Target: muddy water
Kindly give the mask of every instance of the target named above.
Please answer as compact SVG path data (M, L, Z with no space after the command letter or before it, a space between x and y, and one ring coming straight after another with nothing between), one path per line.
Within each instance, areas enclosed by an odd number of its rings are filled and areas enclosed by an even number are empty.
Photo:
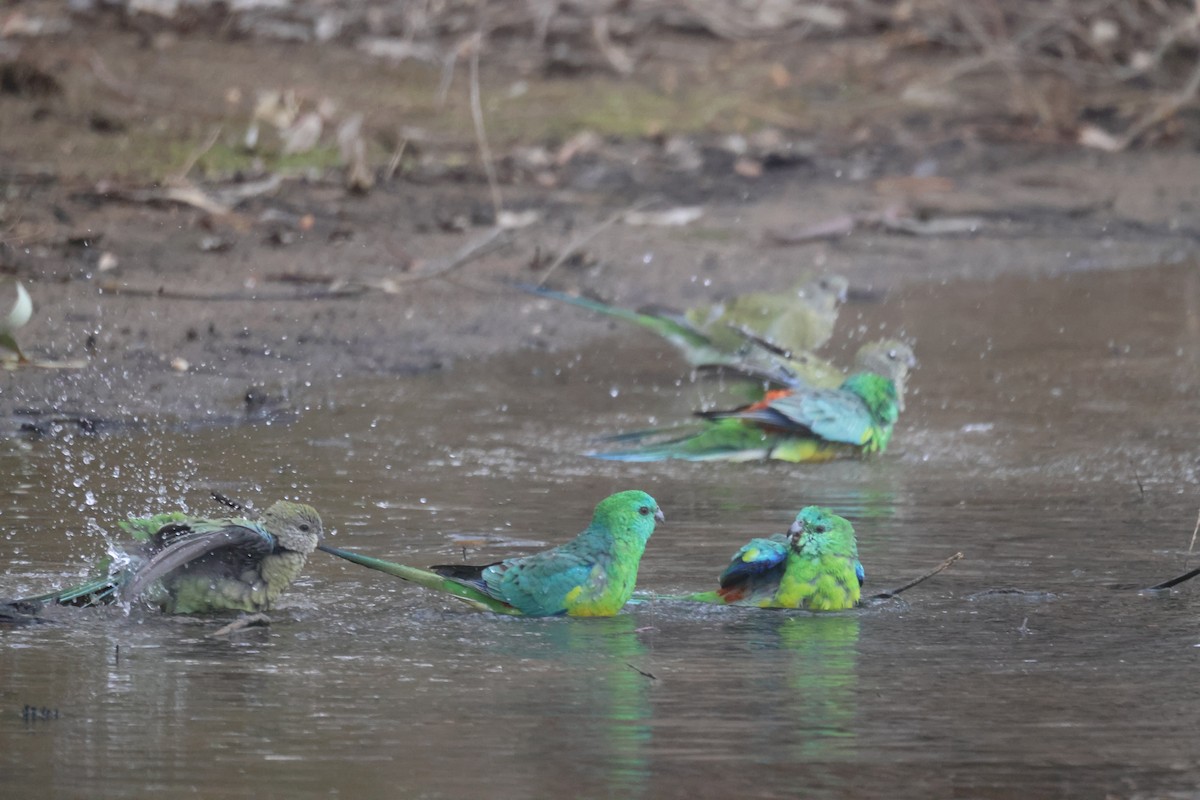
M514 620L465 611L421 590L325 557L317 557L269 626L225 641L206 638L214 622L83 611L61 625L0 631L0 788L5 796L111 797L216 796L468 797L927 796L1001 797L1142 795L1194 790L1200 771L1194 733L1200 717L1200 585L1152 598L1119 587L1152 583L1180 571L1199 504L1200 279L1194 266L918 287L846 313L848 338L901 330L915 338L922 365L890 453L874 462L820 465L610 464L577 457L595 434L675 419L701 403L721 401L719 387L675 383L681 363L636 332L621 330L584 352L531 353L430 377L345 386L332 377L313 381L310 410L291 425L1 444L0 597L64 584L82 575L117 517L175 503L208 512L207 487L265 504L282 494L310 499L338 531L334 543L415 563L505 557L561 540L583 526L594 502L614 490L641 486L657 496L667 515L643 562L641 586L656 593L706 588L744 538L781 530L802 504L829 504L854 520L871 588L899 583L959 549L967 560L893 604L856 613L816 616L644 602L609 620ZM26 704L58 709L58 719L24 721Z

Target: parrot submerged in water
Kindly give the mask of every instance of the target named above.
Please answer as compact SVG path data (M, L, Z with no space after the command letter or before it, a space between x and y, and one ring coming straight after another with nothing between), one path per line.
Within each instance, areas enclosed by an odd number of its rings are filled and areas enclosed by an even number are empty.
M323 545L319 548L332 555L451 595L480 610L518 616L614 616L631 598L644 548L656 525L665 519L655 500L643 491L625 491L610 496L597 505L590 525L573 540L548 550L481 566L461 565L439 565L421 569Z
M631 449L587 452L587 456L614 461L645 462L675 459L694 461L716 460L739 461L770 459L791 462L818 462L840 457L884 452L889 442L899 413L899 400L894 377L864 372L848 376L838 389L778 390L768 392L762 400L732 410L697 412L704 420L700 428L680 426L642 430L610 437L607 441L640 443ZM896 362L892 375L908 371L905 362Z
M19 617L36 611L45 604L87 607L140 600L167 613L190 614L235 611L253 613L266 611L300 574L323 533L321 517L311 506L282 500L271 505L257 520L238 518L202 519L175 512L123 521L119 525L136 540L106 561L97 577L80 585L36 596L0 603L0 612Z
M739 549L720 576L718 590L687 595L684 599L712 604L829 611L853 608L859 604L865 573L859 560L854 529L849 521L825 508L809 506L800 511L786 534L754 539Z
M845 302L849 284L843 276L831 275L812 280L791 291L753 293L737 296L711 306L699 307L682 312L656 307L635 311L540 287L520 286L524 291L569 303L596 312L638 324L654 332L674 345L692 365L736 362L738 356L748 345L747 338L739 329L747 331L779 348L790 351L808 351L821 347L831 336L841 303Z

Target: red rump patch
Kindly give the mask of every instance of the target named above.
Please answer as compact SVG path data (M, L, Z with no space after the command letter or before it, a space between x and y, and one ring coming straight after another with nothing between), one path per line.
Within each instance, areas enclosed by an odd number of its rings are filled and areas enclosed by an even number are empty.
M721 588L716 591L717 595L724 601L728 603L736 602L744 598L747 594L745 586L732 586L734 587Z
M787 389L777 389L768 391L761 400L749 405L744 408L744 410L751 411L760 410L766 408L772 403L777 400L791 395L794 391Z

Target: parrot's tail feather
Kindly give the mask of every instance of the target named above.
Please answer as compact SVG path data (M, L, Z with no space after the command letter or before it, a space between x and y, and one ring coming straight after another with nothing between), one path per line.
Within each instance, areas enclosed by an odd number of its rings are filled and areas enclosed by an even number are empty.
M115 602L118 583L107 577L65 589L11 601L9 603L16 606L26 605L32 607L49 603L87 607L111 604Z
M586 297L573 295L555 290L528 284L514 284L516 288L531 294L561 301L592 311L639 324L654 326L651 322L652 318L645 314L606 304Z
M695 424L643 429L598 437L594 441L606 443L636 442L656 437L671 435L673 437L660 444L674 443L684 441L695 435L699 430Z
M452 578L448 578L431 571L367 556L357 553L321 544L318 549L356 564L388 574L417 584L430 589L447 593L481 610L486 610L509 615L519 615L520 612L507 603L492 597L477 589Z
M527 284L515 284L516 288L534 295L562 301L594 312L640 325L684 349L713 347L712 339L693 325L682 315L677 312L660 309L634 311L587 298Z
M432 565L428 569L446 578L472 583L478 585L482 588L482 573L488 567L501 562L495 562L494 564L482 565L469 565L465 564L449 565Z
M618 451L607 452L603 451L584 451L584 456L601 460L615 461L631 463L642 463L655 462L669 459L673 457L671 453L661 449L654 450Z
M645 463L673 459L696 462L711 461L728 461L735 462L763 460L770 457L770 448L745 449L736 447L716 446L710 449L695 446L690 437L689 439L669 442L637 449L612 451L588 451L582 454L595 459L633 463Z

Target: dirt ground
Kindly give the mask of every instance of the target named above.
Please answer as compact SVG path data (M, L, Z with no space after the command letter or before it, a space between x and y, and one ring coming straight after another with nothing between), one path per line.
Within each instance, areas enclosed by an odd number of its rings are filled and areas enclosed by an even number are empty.
M953 64L945 54L881 47L878 36L751 42L669 32L641 46L629 77L590 64L548 67L518 38L497 37L480 56L478 87L490 156L481 158L471 107L469 53L449 67L417 59L391 60L359 44L278 41L201 26L141 25L100 14L57 34L0 37L0 276L17 276L34 296L35 316L17 337L34 360L85 359L81 369L0 369L0 435L154 422L231 424L303 405L311 385L370 375L408 375L520 348L569 348L610 329L610 323L524 295L510 284L543 281L631 306L652 302L686 306L742 291L791 286L806 271L841 271L859 289L886 290L907 282L989 278L1004 273L1129 268L1195 259L1200 245L1200 138L1187 118L1169 136L1118 154L1083 148L1071 124L1043 120L1025 110L1004 74L981 75L939 95L901 96L917 77ZM1037 84L1043 100L1070 109L1118 108L1139 90L1098 100L1050 77ZM324 124L315 145L285 156L281 145L307 115ZM262 98L273 90L292 127L278 134ZM622 210L698 215L685 226L651 214L634 226ZM263 141L252 154L243 147L258 104ZM350 150L337 147L335 131L359 113L362 135L343 128ZM12 302L12 283L0 280L0 312ZM484 165L495 169L501 215Z

